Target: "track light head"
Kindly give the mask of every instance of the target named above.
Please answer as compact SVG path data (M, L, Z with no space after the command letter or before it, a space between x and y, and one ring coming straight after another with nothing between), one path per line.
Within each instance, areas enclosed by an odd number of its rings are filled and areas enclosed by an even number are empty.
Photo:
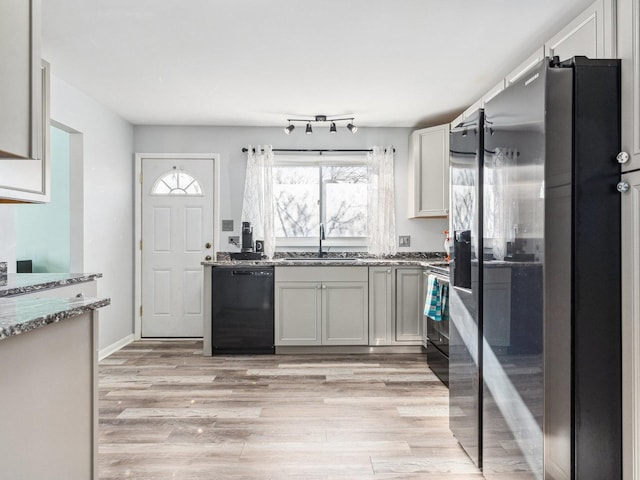
M335 122L331 122L330 128L329 132L332 133L337 133L336 125Z
M349 123L347 126L347 129L352 133L356 133L358 128L353 123Z
M292 124L291 124L284 128L284 132L288 135L292 134L291 133L295 128L296 127Z
M306 127L305 132L307 134L312 134L312 130L311 123L309 122Z

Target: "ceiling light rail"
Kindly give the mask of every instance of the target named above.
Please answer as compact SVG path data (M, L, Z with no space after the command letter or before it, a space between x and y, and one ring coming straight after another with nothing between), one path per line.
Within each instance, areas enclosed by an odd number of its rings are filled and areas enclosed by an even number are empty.
M354 123L355 117L350 117L330 118L326 115L316 115L312 118L290 118L286 120L290 124L284 128L284 132L289 136L295 128L294 122L306 123L305 134L313 134L312 123L318 123L316 122L326 123L330 123L329 133L337 133L337 129L336 122L340 122L345 121L349 122L345 127L352 133L356 133L358 128Z
M285 152L308 153L318 153L321 155L324 153L362 153L373 152L373 149L272 149L271 152ZM243 147L242 150L243 153L247 153L249 148ZM252 147L252 152L255 153L256 149ZM394 154L396 150L394 146L393 150Z

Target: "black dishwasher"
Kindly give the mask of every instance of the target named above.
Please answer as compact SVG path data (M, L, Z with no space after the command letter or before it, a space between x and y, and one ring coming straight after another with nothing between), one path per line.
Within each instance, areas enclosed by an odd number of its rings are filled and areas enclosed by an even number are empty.
M274 340L274 267L223 266L212 269L212 354L271 354L275 353Z

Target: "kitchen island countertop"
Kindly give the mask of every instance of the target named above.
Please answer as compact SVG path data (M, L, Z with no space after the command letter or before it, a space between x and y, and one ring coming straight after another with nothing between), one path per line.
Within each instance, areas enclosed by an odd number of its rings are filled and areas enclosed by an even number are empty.
M111 300L107 298L100 299L96 298L24 298L17 297L0 299L0 340L18 335L54 323L109 305Z
M19 274L9 274L7 284L0 287L0 298L37 292L43 290L91 281L102 277L102 274L76 273L21 273Z

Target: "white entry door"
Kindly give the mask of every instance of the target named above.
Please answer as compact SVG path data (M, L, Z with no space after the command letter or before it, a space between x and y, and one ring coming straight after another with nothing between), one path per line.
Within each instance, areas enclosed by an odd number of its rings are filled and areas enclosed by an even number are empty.
M214 167L212 159L163 159L143 158L142 163L142 303L141 337L203 337L203 268L200 263L208 256L213 256L213 235Z

